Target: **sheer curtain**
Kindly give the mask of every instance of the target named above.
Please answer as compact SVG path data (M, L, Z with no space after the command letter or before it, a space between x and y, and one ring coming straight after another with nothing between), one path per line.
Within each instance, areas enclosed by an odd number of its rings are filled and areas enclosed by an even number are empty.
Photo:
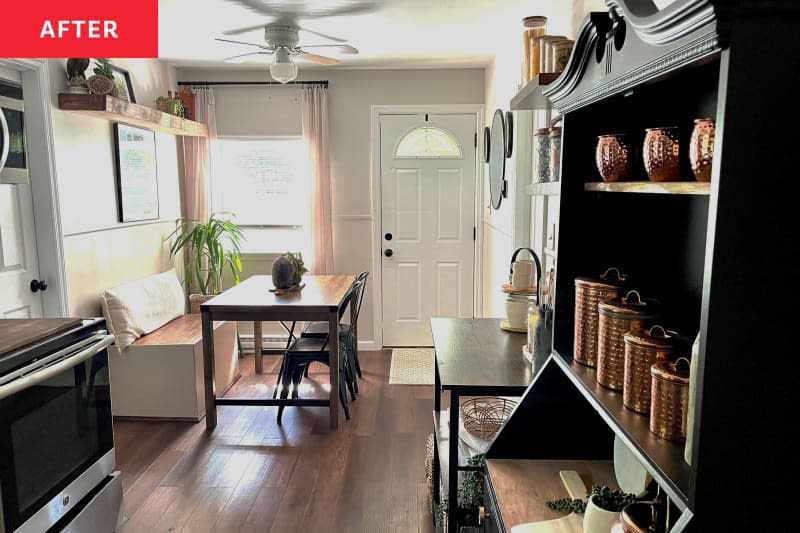
M308 229L310 257L306 258L311 274L328 274L334 272L333 244L332 240L331 187L329 153L329 121L327 88L316 86L309 86L301 89L302 134L309 153L311 175L310 194L311 205Z
M207 124L208 130L208 137L184 137L183 147L184 151L183 202L183 217L203 221L207 221L210 213L210 188L211 156L212 146L217 137L214 94L212 88L198 87L192 87L195 95L195 121Z

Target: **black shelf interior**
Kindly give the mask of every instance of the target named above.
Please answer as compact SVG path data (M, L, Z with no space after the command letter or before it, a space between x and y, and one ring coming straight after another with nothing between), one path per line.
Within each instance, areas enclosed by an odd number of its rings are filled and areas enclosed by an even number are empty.
M568 377L589 402L605 419L612 428L629 446L640 459L643 465L681 508L685 508L689 501L689 487L693 476L692 469L684 460L684 444L661 439L649 431L649 418L624 407L622 393L604 388L596 382L596 369L579 364L570 358L554 354L560 366Z

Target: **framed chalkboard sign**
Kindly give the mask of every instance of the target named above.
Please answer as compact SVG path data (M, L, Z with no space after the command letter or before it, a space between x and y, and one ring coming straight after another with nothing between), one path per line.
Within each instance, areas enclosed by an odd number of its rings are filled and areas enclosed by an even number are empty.
M114 123L115 156L119 218L121 222L130 222L159 219L155 132L119 123Z

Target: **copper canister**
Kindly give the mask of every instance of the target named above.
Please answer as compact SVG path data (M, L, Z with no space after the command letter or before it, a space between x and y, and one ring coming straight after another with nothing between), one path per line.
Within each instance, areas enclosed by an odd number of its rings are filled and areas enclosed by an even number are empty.
M680 336L675 332L657 325L647 329L632 330L624 333L624 370L623 403L626 407L639 413L646 414L650 413L651 379L650 367L656 362L671 360L676 358L675 352L681 347L685 347L687 343L686 339Z
M651 390L651 406L650 431L660 437L672 441L685 441L690 374L689 376L690 361L683 356L674 361L656 362L651 368L652 381Z
M609 268L604 274L598 277L575 277L575 315L574 338L574 358L577 362L594 368L597 363L597 345L598 305L601 301L619 296L626 278L615 268Z
M645 328L651 322L659 318L654 309L654 302L642 300L637 291L630 291L625 297L602 301L598 306L597 382L608 388L619 391L623 390L624 378L625 349L624 334L629 331Z

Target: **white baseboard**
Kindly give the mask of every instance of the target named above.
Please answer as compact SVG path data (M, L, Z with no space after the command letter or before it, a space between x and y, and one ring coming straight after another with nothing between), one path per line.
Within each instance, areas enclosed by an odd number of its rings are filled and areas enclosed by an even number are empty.
M243 350L247 353L253 353L254 343L253 335L245 335L240 335L240 339ZM262 337L264 345L271 344L275 344L281 347L285 346L287 336L268 336L266 335ZM359 350L370 351L378 351L382 349L382 346L378 345L372 340L359 340Z

